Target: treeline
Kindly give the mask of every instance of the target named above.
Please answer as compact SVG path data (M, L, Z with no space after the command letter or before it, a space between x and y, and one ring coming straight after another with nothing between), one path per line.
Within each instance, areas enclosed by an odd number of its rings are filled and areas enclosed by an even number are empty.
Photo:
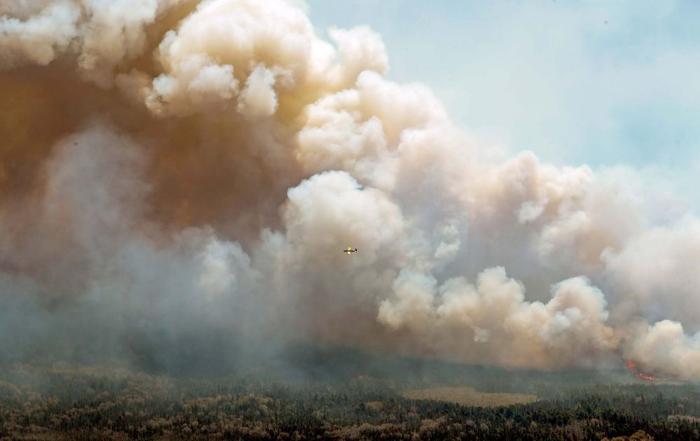
M141 439L199 439L292 440L315 439L388 440L589 440L633 435L641 441L648 435L657 440L700 440L700 401L697 388L677 386L603 386L579 387L552 394L553 398L529 404L497 408L466 407L449 403L406 399L384 381L360 378L344 382L301 382L285 384L250 378L178 379L125 372L83 369L40 371L28 369L0 377L0 439Z

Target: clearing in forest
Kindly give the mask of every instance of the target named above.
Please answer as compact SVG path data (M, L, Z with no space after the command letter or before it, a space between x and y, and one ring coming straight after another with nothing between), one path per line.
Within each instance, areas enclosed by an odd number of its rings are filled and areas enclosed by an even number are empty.
M451 402L466 406L489 407L507 406L517 404L525 404L533 402L537 400L537 396L526 394L498 393L485 393L477 391L470 387L436 387L432 388L406 390L402 394L406 399L427 400Z

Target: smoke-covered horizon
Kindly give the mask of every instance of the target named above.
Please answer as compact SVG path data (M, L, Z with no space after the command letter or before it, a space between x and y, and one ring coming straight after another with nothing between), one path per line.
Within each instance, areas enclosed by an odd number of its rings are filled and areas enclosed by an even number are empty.
M595 171L588 167L556 167L527 152L511 156L480 144L456 127L427 86L396 83L384 77L390 63L380 36L367 27L330 30L330 42L319 38L299 2L236 0L118 0L105 5L88 0L32 0L0 4L0 334L0 361L29 359L47 353L74 360L113 357L171 365L182 357L230 350L224 359L269 352L292 341L339 345L471 363L542 369L611 366L631 358L644 370L688 380L700 380L700 321L696 264L700 253L700 219L668 202L633 169ZM360 250L349 257L341 252L348 244ZM231 342L249 342L242 350Z

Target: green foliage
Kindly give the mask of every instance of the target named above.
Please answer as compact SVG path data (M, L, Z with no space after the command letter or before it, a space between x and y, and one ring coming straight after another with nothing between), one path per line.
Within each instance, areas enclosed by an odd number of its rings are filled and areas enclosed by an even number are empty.
M700 439L700 391L694 386L602 385L568 387L548 394L548 398L531 404L492 408L468 407L450 403L403 398L392 383L367 377L359 377L345 381L312 381L280 382L257 378L185 379L101 369L41 369L25 367L0 372L0 439L135 439L146 440L169 439L275 439L286 440L319 439L494 440L507 439L530 440L584 440L629 436L640 430L658 440ZM640 441L646 435L635 434Z

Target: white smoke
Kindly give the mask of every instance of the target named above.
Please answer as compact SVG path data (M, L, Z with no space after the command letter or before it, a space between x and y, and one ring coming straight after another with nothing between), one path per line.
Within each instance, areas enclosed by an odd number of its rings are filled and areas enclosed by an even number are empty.
M49 346L74 356L88 328L98 329L102 340L91 342L90 350L119 352L144 346L158 361L171 364L192 336L226 335L345 344L473 362L544 369L601 365L625 354L649 369L688 379L700 379L698 337L683 333L700 327L694 265L700 252L700 228L696 217L660 222L653 195L640 192L636 172L598 172L586 167L554 167L526 152L510 158L477 143L455 128L439 102L425 86L396 84L383 77L389 66L382 39L370 29L330 30L331 43L320 39L299 4L281 0L131 1L62 1L9 2L0 9L0 91L13 106L0 114L0 133L9 146L2 153L0 208L0 274L3 336L23 335L24 345L3 337L0 355L24 357ZM343 247L358 247L358 254L343 255Z

